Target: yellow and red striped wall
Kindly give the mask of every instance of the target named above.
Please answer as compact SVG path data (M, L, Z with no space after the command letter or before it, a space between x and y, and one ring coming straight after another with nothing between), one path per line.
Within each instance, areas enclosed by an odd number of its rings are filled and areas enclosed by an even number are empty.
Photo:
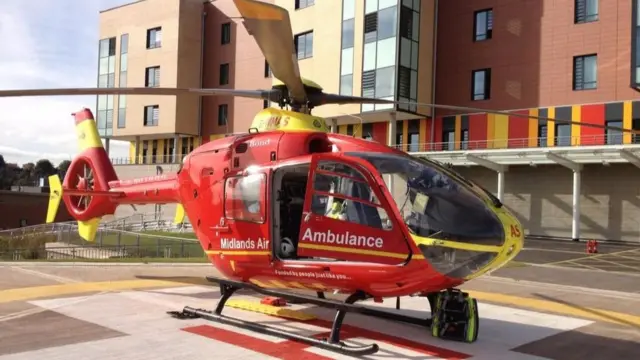
M152 159L152 152L154 145L154 140L141 140L138 149L138 154L136 154L135 147L135 142L130 142L129 155L129 163L133 165L135 157L138 157L138 164L147 164L156 163L160 164L165 163L171 163L172 150L168 146L174 138L168 138L166 139L156 139L155 147L156 158L154 163ZM201 143L200 137L184 137L178 138L177 151L177 159L181 159L190 152L190 150L197 148ZM147 157L143 157L143 151L146 143ZM187 151L182 151L184 147Z
M480 113L475 114L437 117L435 121L435 150L446 150L445 142L446 130L453 129L455 133L455 148L459 150L462 139L462 134L466 131L468 135L468 149L489 148L511 148L524 147L557 146L556 133L557 125L553 120L545 121L514 116ZM621 126L625 129L640 130L640 101L625 101L619 102L552 107L518 110L510 113L544 117L554 119L568 120L601 125ZM594 128L576 125L568 125L570 129L570 139L565 139L574 146L583 145L605 145L606 141L605 129ZM546 126L547 133L543 143L539 143L541 126ZM632 142L631 133L626 133L622 135L623 143L628 144Z
M518 148L544 146L556 146L556 125L554 121L542 121L515 116L479 113L475 114L444 116L436 117L434 124L434 143L433 150L459 150L463 141L467 141L466 149L485 149ZM574 121L602 125L621 126L626 129L640 130L640 101L624 101L620 102L537 108L512 111L511 113ZM404 151L430 151L431 119L421 119L397 121L396 126L398 137L393 143L400 142ZM338 127L338 133L364 137L370 136L376 141L387 144L388 122L378 122L374 123L342 125ZM606 141L605 130L575 125L570 125L571 145L604 145ZM222 133L203 139L196 137L180 138L178 142L178 159L183 158L183 144L187 145L187 151L204 143L223 137ZM156 163L166 162L165 148L171 139L158 139L156 147ZM147 160L142 161L143 141L138 151L139 163L151 163L152 140L147 140ZM540 128L546 125L547 135L544 143L540 143ZM446 132L453 132L455 140L451 146L447 146ZM622 136L624 145L632 143L631 133L626 133ZM130 159L135 157L135 142L130 145Z

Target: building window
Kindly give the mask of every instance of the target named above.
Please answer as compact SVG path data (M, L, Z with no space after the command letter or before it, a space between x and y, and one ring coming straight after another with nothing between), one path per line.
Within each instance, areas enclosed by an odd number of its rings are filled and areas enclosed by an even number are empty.
M487 40L492 38L493 13L493 9L486 9L484 10L476 11L474 15L474 41L480 41Z
M539 133L538 140L538 147L546 147L547 145L547 138L548 130L547 125L539 125L538 128L538 135ZM545 122L546 124L546 119Z
M109 38L100 40L99 45L98 88L111 88L115 87L116 51L116 37ZM114 95L97 95L97 110L96 121L99 135L104 137L112 135L113 131L114 103ZM125 57L125 65L126 63L126 55ZM127 46L124 47L126 51Z
M218 106L218 126L225 126L227 125L228 117L228 105L226 104L222 104Z
M631 86L637 90L640 85L640 0L632 0L632 9L631 11L632 15L631 38L631 59L630 80Z
M159 118L159 105L152 105L150 106L145 106L144 109L144 126L158 126Z
M606 144L608 145L617 144L615 145L623 144L623 133L619 130L605 128L605 132ZM616 127L623 128L623 122L618 120L613 121L606 121L604 126L611 127Z
M373 124L371 123L364 123L360 126L362 126L361 135L362 133L362 138L366 140L373 140Z
M354 64L355 18L355 0L342 0L342 25L341 48L341 58L340 81L340 85L339 90L341 95L349 96L353 95L353 72Z
M160 68L159 66L156 66L152 67L148 67L146 68L145 79L145 86L148 87L158 87L160 84Z
M598 0L574 0L575 7L574 12L574 21L576 24L583 23L593 22L598 20Z
M472 72L472 100L486 100L490 99L491 73L491 69L480 69Z
M468 149L469 141L469 131L468 129L464 129L461 133L462 138L461 143L461 148L462 150L466 150Z
M557 124L555 127L555 146L571 146L571 124Z
M219 82L220 85L225 85L229 84L229 65L230 64L226 63L220 65Z
M155 27L157 28L148 29L147 32L147 40L146 45L147 49L152 49L161 47L162 41L162 28L160 27Z
M419 7L414 6L419 2L414 2L411 9L411 5L407 6L407 2L403 2L400 8L400 13L399 34L400 38L399 47L399 64L397 86L397 90L398 101L405 103L397 105L398 109L413 112L417 112L417 105L413 104L417 101L417 94L419 46L419 34L420 18Z
M303 9L311 6L314 5L315 1L316 0L295 0L295 8L296 10L301 9Z
M578 90L597 89L597 54L590 54L592 55L575 56L573 63L573 90Z
M455 148L455 131L449 131L451 130L447 131L443 131L443 143L442 150L454 150Z
M272 73L269 65L267 61L268 60L265 60L264 67L264 76L265 78L269 78L272 77Z
M225 23L221 25L221 43L222 45L229 44L231 41L231 23L229 22L230 23Z
M364 40L362 83L362 96L390 100L394 100L397 95L398 49L398 13L400 7L396 1L365 1ZM395 105L387 104L361 104L361 112L388 109L393 109Z
M296 50L298 59L302 59L311 58L313 55L313 30L305 33L299 34L294 37L295 50Z
M126 96L124 95L120 95L118 99L118 118L117 120L118 128L125 128L126 126Z
M128 46L129 34L122 34L120 38L120 64L119 83L119 87L127 87L128 60ZM117 126L119 128L126 128L126 95L118 95L118 103Z

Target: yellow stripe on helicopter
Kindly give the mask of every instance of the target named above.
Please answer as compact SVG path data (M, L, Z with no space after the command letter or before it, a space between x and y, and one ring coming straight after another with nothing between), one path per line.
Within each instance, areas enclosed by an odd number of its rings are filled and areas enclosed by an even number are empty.
M261 132L278 130L291 131L311 131L328 132L329 130L324 118L314 116L290 111L272 108L262 109L255 117L251 125L251 129L255 129Z

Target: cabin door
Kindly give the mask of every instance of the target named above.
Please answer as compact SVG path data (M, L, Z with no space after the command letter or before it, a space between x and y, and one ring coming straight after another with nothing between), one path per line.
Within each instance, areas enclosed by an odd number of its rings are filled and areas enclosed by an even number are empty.
M405 262L408 257L409 248L389 203L381 191L381 186L370 173L372 167L362 159L334 154L316 154L312 156L303 212L303 217L298 244L298 256L301 260L307 258L323 258L335 260L398 264Z

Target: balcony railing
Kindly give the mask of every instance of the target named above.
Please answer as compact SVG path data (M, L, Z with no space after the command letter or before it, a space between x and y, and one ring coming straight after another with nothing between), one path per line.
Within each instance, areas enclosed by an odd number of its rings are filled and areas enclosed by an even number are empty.
M393 145L398 149L409 152L447 151L489 149L506 149L556 147L617 145L628 144L640 144L640 136L632 135L627 136L619 134L611 134L607 135L558 136L553 138L544 137L532 138L523 138L480 140L452 142L423 143L401 144Z
M409 152L444 151L463 150L494 149L533 148L563 146L598 146L607 145L640 144L640 135L632 134L624 135L618 134L598 135L560 136L552 138L545 137L531 138L520 138L466 141L452 142L422 143L399 144L391 145L397 148ZM167 164L177 164L181 162L182 157L177 158L171 155L155 155L157 156L147 155L147 156L111 158L111 162L115 165L126 165L131 164L144 165Z

